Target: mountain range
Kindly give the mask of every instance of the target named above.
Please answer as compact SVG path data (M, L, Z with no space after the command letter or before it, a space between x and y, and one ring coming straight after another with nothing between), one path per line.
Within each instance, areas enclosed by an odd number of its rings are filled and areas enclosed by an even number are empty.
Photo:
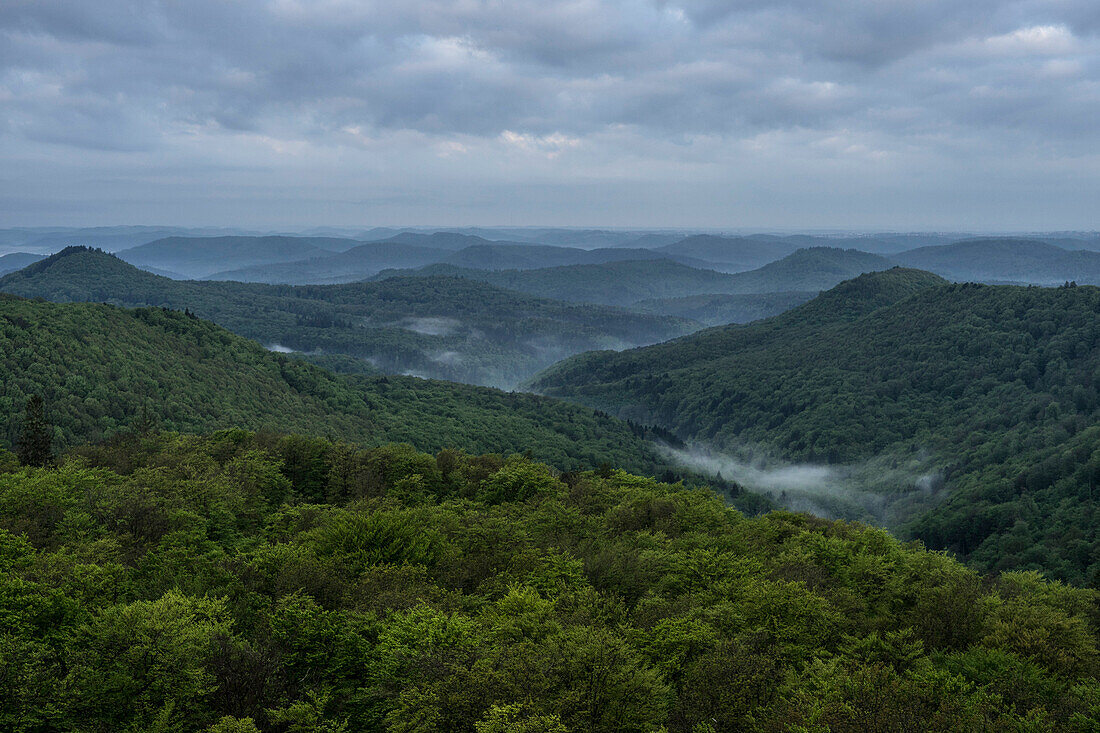
M672 338L698 328L693 322L668 316L640 314L602 306L567 303L525 295L469 279L430 277L396 278L382 282L291 287L214 281L177 281L145 272L108 253L73 247L0 279L0 291L59 302L105 302L129 307L154 306L190 311L274 349L290 352L341 371L407 373L491 386L512 387L565 356L596 348L625 348Z

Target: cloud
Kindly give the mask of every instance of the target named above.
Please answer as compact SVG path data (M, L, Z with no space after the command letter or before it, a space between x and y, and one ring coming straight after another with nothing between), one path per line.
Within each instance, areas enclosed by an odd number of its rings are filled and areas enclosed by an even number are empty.
M488 191L515 185L518 165L524 185L541 188L627 180L642 188L695 181L762 186L790 202L813 200L784 179L826 166L819 199L839 190L882 192L936 170L958 177L942 184L962 189L1013 161L1016 180L1041 180L1070 163L1076 172L1089 170L1100 133L1091 122L1100 112L1100 10L1084 0L903 1L829 0L508 0L238 0L153 1L110 0L8 0L0 12L0 155L39 160L81 179L127 180L141 192L154 162L191 165L196 179L220 166L255 170L254 178L233 179L260 199L277 183L284 198L307 196L291 182L318 179L338 201L422 198L424 217L496 218L524 206L487 208ZM689 197L700 224L709 223L730 205L716 194ZM651 207L620 200L614 219ZM589 195L579 192L556 205L575 207ZM389 191L363 177L385 174ZM1096 178L1089 179L1079 199L1093 191ZM450 197L447 209L434 208L439 197Z

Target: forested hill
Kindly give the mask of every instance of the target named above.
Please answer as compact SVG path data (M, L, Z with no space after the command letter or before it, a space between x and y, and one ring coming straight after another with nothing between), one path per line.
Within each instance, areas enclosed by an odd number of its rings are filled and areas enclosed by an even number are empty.
M693 323L678 318L640 314L601 306L566 303L508 291L478 281L453 278L407 278L374 283L291 287L229 282L175 281L142 271L107 253L81 248L69 248L33 266L0 279L0 291L61 302L79 301L104 302L126 306L160 306L189 311L263 344L291 350L331 367L335 357L347 357L339 365L346 370L407 373L492 386L511 387L565 356L592 349L633 347L682 335L694 329Z
M8 254L0 255L0 275L20 269L32 263L43 259L43 255L21 252L16 252Z
M631 305L633 311L687 318L709 326L749 322L773 316L786 311L815 297L817 292L795 292L728 295L698 295L673 298L658 298L639 301Z
M893 263L880 256L854 250L819 247L800 250L778 261L752 271L729 274L691 267L667 259L628 261L523 270L487 271L432 264L422 270L381 272L377 279L400 276L434 274L449 275L478 280L514 290L572 301L628 306L643 300L708 294L754 294L822 290L861 273L893 267Z
M1100 288L1089 287L1044 288L959 284L925 287L897 300L890 294L899 280L914 282L913 271L896 270L861 277L781 316L746 326L715 328L665 344L615 354L601 353L577 356L547 371L533 383L537 390L654 423L723 448L759 443L792 460L843 463L929 451L948 483L944 500L911 527L912 534L935 547L951 548L985 568L1029 567L1080 583L1095 577L1100 567L1100 491L1100 404L1096 382L1100 369ZM837 311L845 303L852 304L847 313Z
M842 281L863 273L889 269L897 264L881 256L857 250L828 247L813 247L798 250L791 254L754 270L730 275L734 289L729 292L752 293L765 293L787 291L815 291L830 288Z
M610 463L649 472L658 464L640 430L582 407L529 395L402 377L358 378L337 376L301 361L270 352L211 323L183 313L156 308L129 310L101 304L53 304L0 295L0 444L11 446L19 434L24 403L34 393L44 398L58 449L139 427L147 416L164 429L198 432L235 427L274 429L336 436L358 443L408 442L425 451L452 448L475 452L526 452L564 468Z
M158 240L120 251L118 257L137 266L176 273L185 277L203 277L218 270L306 259L345 250L356 245L356 241L344 238L316 237L259 236L181 237L176 236Z
M1100 252L1084 250L1068 250L1040 240L1012 238L987 238L961 241L945 245L923 247L895 255L894 259L902 264L934 271L956 281L967 280L973 281L1031 283L1046 285L1059 285L1071 280L1081 284L1100 284Z
M474 733L670 733L830 731L1095 731L1100 724L1097 594L1021 573L985 579L945 555L902 544L880 530L781 512L747 520L712 494L613 471L563 474L520 457L425 455L394 445L366 451L325 440L233 430L205 437L146 434L86 448L57 467L19 469L0 452L0 695L0 728L6 731L168 731L218 733L311 733L428 731Z

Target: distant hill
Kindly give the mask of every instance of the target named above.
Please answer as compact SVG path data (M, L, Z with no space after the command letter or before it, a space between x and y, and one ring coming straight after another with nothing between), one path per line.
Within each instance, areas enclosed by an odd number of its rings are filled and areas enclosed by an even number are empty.
M1100 384L1100 289L1088 286L1052 288L950 284L924 272L899 269L862 276L780 316L747 325L715 328L655 346L618 353L600 352L576 356L544 372L532 384L541 393L568 398L625 417L655 422L685 438L695 438L732 456L756 445L787 461L848 466L828 474L834 498L848 491L843 471L869 472L881 491L880 518L932 547L951 549L987 570L1036 569L1077 584L1100 574L1100 536L1095 531L1100 511Z
M668 259L692 267L703 269L715 269L712 264L693 257L666 254L649 249L624 247L586 249L553 246L495 242L469 246L445 258L441 263L467 268L488 270L529 269L586 264L602 264L619 261Z
M780 238L763 235L736 237L702 234L688 237L660 247L659 251L666 254L688 256L715 263L732 272L752 270L779 259L796 251L800 247L789 243Z
M15 252L0 256L0 275L20 269L44 258L44 255L22 252Z
M887 255L923 246L946 244L958 240L958 236L939 234L906 234L881 233L853 235L786 235L764 234L736 235L694 235L661 245L660 252L690 255L719 265L726 271L742 271L756 268L801 249L824 247L839 249L852 249L883 255Z
M480 236L469 234L447 231L441 231L428 234L416 232L400 232L383 241L405 244L441 250L456 251L475 245L488 244L494 241ZM529 244L529 242L515 242L519 244Z
M115 226L111 227L67 227L54 230L25 230L18 234L12 230L5 230L14 235L20 249L31 252L49 254L69 246L87 246L115 251L136 247L156 240L174 236L196 237L244 234L242 231L206 228L192 229L178 227L132 226ZM1 240L4 232L0 232Z
M817 292L795 292L730 295L713 294L688 296L673 298L643 300L631 305L634 311L680 317L696 321L708 326L713 326L734 323L745 323L776 315L801 304L817 296Z
M238 427L335 435L356 443L407 442L429 452L451 447L470 452L526 452L561 468L597 466L606 461L649 473L661 464L639 428L579 407L535 396L405 377L354 378L337 376L298 360L270 352L251 341L183 312L152 308L130 310L102 304L53 304L0 294L0 445L11 447L18 434L23 405L31 393L43 396L58 449L137 428L145 415L162 429L199 432Z
M398 278L382 282L292 287L212 281L173 281L140 270L109 254L73 247L0 279L0 291L61 302L83 301L111 303L126 306L162 306L192 312L272 348L287 351L339 371L406 373L509 388L563 357L591 349L632 347L675 337L695 329L693 322L657 315L644 315L607 307L570 304L503 290L477 281L453 278Z
M123 260L142 268L154 268L179 274L186 277L200 278L224 270L298 260L321 256L348 249L357 245L356 241L344 238L272 236L180 237L174 236L150 242L118 253Z
M932 271L955 281L1015 282L1045 285L1057 285L1071 280L1081 284L1100 284L1100 252L1081 250L1070 251L1046 242L1034 239L999 238L966 240L946 245L920 248L893 255L893 259L902 264Z
M316 284L352 282L369 278L383 270L391 268L415 268L442 260L450 254L448 250L409 244L392 239L365 243L339 253L329 254L298 261L261 265L216 272L204 278L212 280L226 280L280 284Z
M730 281L736 283L734 292L751 293L766 293L792 291L817 291L830 288L844 280L864 273L888 269L895 266L893 262L881 256L857 250L826 247L814 247L798 250L783 258L767 264L755 270L730 275Z
M417 271L380 273L378 279L396 276L437 274L475 279L513 290L571 301L628 306L643 300L710 294L754 294L799 291L816 291L830 287L843 280L866 271L885 269L894 266L890 261L878 256L852 250L814 248L797 252L781 260L749 272L729 274L686 266L668 259L624 261L526 270L486 271L442 265L432 265Z
M578 229L568 228L509 227L497 228L466 228L459 230L464 233L475 234L494 241L508 240L585 249L590 249L641 245L632 244L643 232L624 230Z
M671 259L690 266L710 269L712 264L687 256L673 256L643 248L615 248L585 249L508 241L490 241L477 236L443 232L434 234L402 233L389 239L367 243L339 254L328 254L304 260L221 271L209 275L207 279L294 284L346 283L366 279L386 269L411 269L437 263L462 268L482 270L519 270L642 259Z
M668 297L711 292L722 292L730 275L689 267L667 259L636 261L624 261L522 270L489 271L443 265L431 265L415 271L383 271L376 279L400 276L442 275L477 280L512 290L570 301L626 306L646 298Z

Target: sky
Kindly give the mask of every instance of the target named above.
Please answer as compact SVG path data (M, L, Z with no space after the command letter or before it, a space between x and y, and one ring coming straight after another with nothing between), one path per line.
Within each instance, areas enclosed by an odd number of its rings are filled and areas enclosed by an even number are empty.
M680 0L0 0L0 226L154 224L258 227L504 225L798 229L1019 231L1100 229L1100 4L1094 0Z

